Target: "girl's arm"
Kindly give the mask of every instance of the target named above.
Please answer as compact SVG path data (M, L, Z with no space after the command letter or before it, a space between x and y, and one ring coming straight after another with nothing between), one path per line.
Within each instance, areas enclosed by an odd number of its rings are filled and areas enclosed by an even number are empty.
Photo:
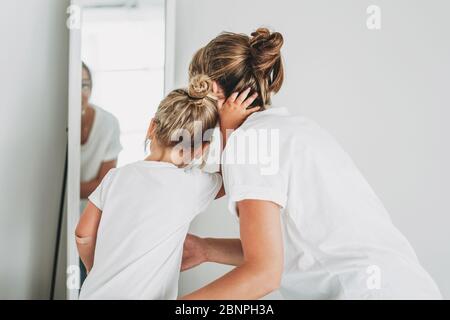
M108 172L111 169L115 168L117 164L117 159L109 161L103 162L99 170L98 175L96 178L90 181L86 182L82 182L80 186L80 198L83 199L87 199L92 192L96 189L101 182L104 177Z
M257 93L254 93L250 96L248 96L250 92L250 87L241 93L237 92L231 94L223 104L219 104L218 108L219 112L221 134L222 138L222 149L224 149L227 141L232 132L240 126L245 120L249 115L259 110L261 107L256 107L248 109L257 97Z
M222 149L222 151L225 147L228 139L232 132L242 124L249 115L259 110L261 107L256 107L249 109L248 108L254 101L257 97L257 92L248 97L250 91L250 87L244 91L240 93L238 92L233 93L224 103L220 101L218 107L219 112ZM219 199L225 195L224 187L223 185L215 199ZM220 172L222 175L221 169Z
M277 289L280 285L283 268L283 249L280 218L280 207L274 203L269 201L253 200L243 200L238 203L238 209L240 217L240 232L243 254L243 260L242 264L220 278L206 286L186 296L181 299L258 299Z
M88 201L88 203L81 216L79 222L75 231L77 246L80 257L88 272L91 270L94 262L94 256L96 240L97 236L97 232L101 217L101 212L92 202Z
M236 266L243 264L243 253L240 239L227 239L205 238L201 238L192 234L188 234L184 243L184 246L181 271L187 270L197 266L205 262L212 262Z

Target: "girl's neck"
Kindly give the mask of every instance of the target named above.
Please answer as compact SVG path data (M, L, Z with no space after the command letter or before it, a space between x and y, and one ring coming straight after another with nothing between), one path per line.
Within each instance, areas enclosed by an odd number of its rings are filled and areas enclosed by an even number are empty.
M157 143L155 142L154 141L155 144L151 145L150 151L150 155L145 158L144 160L146 161L150 161L165 162L173 164L177 166L179 166L179 164L175 162L172 156L172 149L170 148L165 148L155 145Z

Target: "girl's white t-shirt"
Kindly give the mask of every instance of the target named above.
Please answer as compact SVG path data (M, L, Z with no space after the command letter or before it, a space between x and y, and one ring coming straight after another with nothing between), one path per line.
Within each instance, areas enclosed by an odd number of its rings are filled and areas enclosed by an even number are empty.
M273 108L268 110L254 113L232 134L222 155L224 184L230 211L236 215L236 202L247 199L256 199L274 202L282 208L281 213L285 253L284 270L280 291L287 299L369 299L373 298L396 299L427 299L442 298L435 283L422 267L408 241L395 227L381 202L348 155L329 134L312 121L304 117L289 115L286 108Z
M139 161L120 168L110 170L96 190L89 196L89 200L102 211L95 250L94 264L81 289L80 299L176 299L177 295L183 245L190 223L194 217L205 209L216 196L222 185L221 175L206 173L197 168L187 170L181 169L170 163L147 161Z

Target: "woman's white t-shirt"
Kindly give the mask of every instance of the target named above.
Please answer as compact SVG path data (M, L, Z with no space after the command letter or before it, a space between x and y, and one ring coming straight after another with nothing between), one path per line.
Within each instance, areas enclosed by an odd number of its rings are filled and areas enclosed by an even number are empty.
M204 210L216 196L222 185L221 175L205 173L197 168L187 170L181 169L170 163L147 161L140 161L120 168L110 170L96 190L88 198L102 213L97 235L93 268L83 284L80 294L80 299L176 299L177 295L183 245L190 223L195 216Z
M438 288L425 270L421 267L413 250L403 235L396 229L382 204L351 159L331 136L312 121L304 117L290 115L285 108L274 108L252 114L239 129L232 134L223 153L223 178L230 211L236 214L236 202L246 199L256 199L274 202L281 207L285 257L285 266L280 291L287 299L368 299L373 298L396 299L414 299L441 298Z
M95 113L92 127L87 141L81 147L80 161L81 165L80 172L80 182L87 182L95 179L98 175L99 170L103 162L105 162L117 159L122 147L120 141L120 129L118 121L112 114L97 106L93 106Z

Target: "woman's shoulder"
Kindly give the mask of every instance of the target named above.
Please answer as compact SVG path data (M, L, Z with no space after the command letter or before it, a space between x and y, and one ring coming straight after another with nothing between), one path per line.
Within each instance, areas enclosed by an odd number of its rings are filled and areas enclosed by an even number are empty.
M249 116L245 122L236 131L236 136L243 135L255 134L254 130L258 133L263 133L267 131L277 130L281 133L288 133L290 132L299 133L303 131L320 130L321 128L316 121L302 114L295 113L291 113L287 107L277 107L268 108L262 111L256 112Z

